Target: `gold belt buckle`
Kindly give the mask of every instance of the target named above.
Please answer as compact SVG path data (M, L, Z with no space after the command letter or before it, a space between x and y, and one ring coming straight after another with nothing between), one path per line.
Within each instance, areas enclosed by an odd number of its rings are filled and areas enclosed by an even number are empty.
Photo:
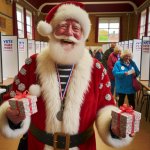
M53 144L54 150L69 150L70 142L70 135L63 133L59 132L55 132L57 133L54 133L54 139ZM57 144L59 141L58 140L58 136L62 136L65 137L66 141L65 144L65 148L61 149L63 148L57 148Z

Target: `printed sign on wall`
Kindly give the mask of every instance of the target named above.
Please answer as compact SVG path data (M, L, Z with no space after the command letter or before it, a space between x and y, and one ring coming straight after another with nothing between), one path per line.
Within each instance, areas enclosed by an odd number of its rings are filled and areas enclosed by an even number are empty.
M48 43L46 42L44 42L44 47L47 47L48 45Z
M19 60L19 68L20 70L22 66L25 62L25 58L26 59L28 55L27 54L27 39L18 39L18 46Z
M120 44L120 45L124 51L124 42L123 40Z
M31 55L35 54L35 41L33 40L28 40L28 57L32 56Z
M143 37L142 42L142 51L149 53L150 49L150 37Z
M131 40L129 40L129 49L132 53L133 49L133 41Z
M35 43L35 47L36 53L40 53L41 51L41 45L40 41L36 41Z
M41 52L44 48L44 42L42 41L40 42L41 46Z
M124 41L124 50L129 49L129 42L128 41Z
M13 39L6 39L1 42L3 42L2 45L3 51L13 51Z

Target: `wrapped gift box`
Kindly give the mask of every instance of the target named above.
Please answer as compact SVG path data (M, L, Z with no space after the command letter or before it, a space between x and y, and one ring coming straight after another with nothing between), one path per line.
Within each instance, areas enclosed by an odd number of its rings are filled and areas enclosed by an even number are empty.
M122 136L126 136L128 134L134 133L139 131L141 117L141 113L136 111L133 111L133 113L122 112L122 110L117 110L119 111L112 111L111 116L112 114L112 128L113 126L116 127L116 125L119 129Z
M15 109L19 110L20 114L22 115L29 116L36 113L37 112L37 108L36 101L37 103L37 98L36 96L26 95L26 97L20 98L15 97L10 99L9 98L9 103L12 108Z

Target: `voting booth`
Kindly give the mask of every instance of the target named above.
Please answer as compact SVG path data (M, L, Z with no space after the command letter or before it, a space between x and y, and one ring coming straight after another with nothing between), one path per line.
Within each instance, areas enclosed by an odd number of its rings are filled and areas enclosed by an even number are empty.
M27 43L28 41L27 45L28 43L28 57L29 57L36 53L35 50L35 40L32 40L28 39Z
M142 40L140 39L133 39L133 50L132 51L133 55L133 59L135 62L139 70L142 70L140 69L141 61L141 48Z
M21 38L19 38L18 41L18 48L19 62L19 71L21 69L22 65L26 64L25 63L25 59L28 57L27 44L27 39Z
M17 74L19 70L18 52L17 41L17 36L11 36L5 35L1 35L1 47L2 59L3 79L4 80L8 78L14 78Z
M3 83L3 76L2 63L2 51L1 38L1 32L0 34L0 83Z
M150 81L150 36L146 37L142 37L142 41L141 54L141 75L140 79L143 80L145 80Z
M40 53L41 51L41 42L39 41L35 41L35 53Z

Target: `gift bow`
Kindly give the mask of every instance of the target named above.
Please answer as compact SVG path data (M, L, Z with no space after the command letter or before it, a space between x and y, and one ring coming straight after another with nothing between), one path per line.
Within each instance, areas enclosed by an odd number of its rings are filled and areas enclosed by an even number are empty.
M127 106L127 104L124 104L121 106L120 107L121 112L131 113L130 114L134 112L133 107L131 106Z
M27 98L29 102L30 113L32 114L32 105L31 98L27 97L29 94L28 95L29 92L27 90L22 93L18 91L16 91L16 96L14 97L18 100L19 100L23 98ZM19 105L18 106L18 101L16 101L17 110L20 112Z
M18 91L16 91L16 96L14 97L18 99L27 98L28 92L27 90L22 93Z

